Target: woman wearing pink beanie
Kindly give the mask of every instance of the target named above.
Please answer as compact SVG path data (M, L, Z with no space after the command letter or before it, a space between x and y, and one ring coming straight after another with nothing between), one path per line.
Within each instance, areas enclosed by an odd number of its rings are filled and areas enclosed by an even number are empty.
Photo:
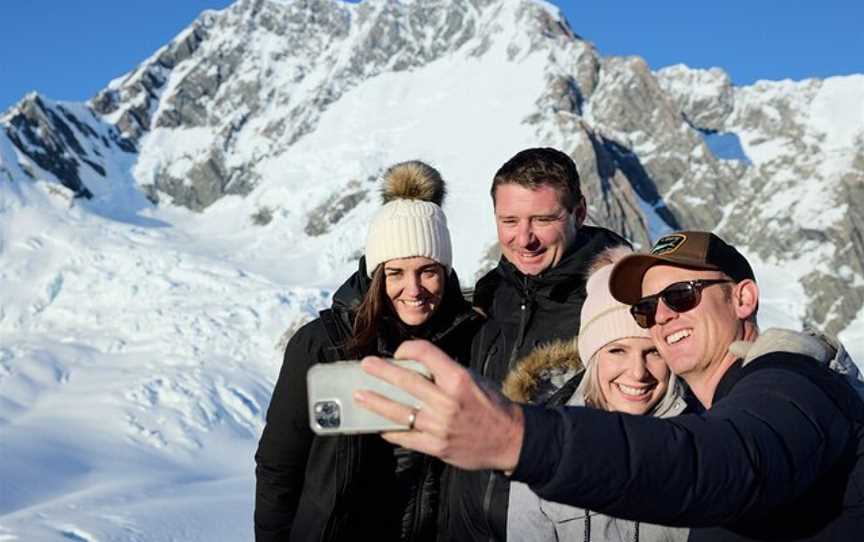
M547 406L584 406L631 414L667 417L681 414L687 408L683 386L671 373L654 346L648 331L637 326L629 311L629 307L615 300L609 291L608 280L614 263L632 252L625 247L616 247L600 255L590 269L578 338L568 343L551 345L534 352L520 364L505 384L505 393L518 400L532 401L531 391L539 389L538 378L526 376L526 372L547 376L565 368L577 373L546 401ZM509 540L545 542L559 541L617 541L666 542L685 541L689 535L687 529L650 525L609 517L583 509L542 500L524 484L513 482L511 486L507 523ZM580 359L584 370L577 370Z

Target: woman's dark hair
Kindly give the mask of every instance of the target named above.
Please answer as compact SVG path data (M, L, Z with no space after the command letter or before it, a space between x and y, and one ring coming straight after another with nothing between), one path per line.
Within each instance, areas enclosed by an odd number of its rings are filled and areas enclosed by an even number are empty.
M392 315L392 310L386 294L386 278L384 272L384 264L380 264L373 272L369 288L357 308L354 320L352 336L347 341L345 347L346 353L358 358L376 353L377 348L377 340L383 320L385 315Z

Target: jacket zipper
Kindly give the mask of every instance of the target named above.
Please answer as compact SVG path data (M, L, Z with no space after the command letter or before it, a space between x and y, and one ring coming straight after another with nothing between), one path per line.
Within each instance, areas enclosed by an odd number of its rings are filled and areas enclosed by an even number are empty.
M421 532L421 528L423 523L423 492L426 481L429 476L431 468L431 461L429 456L421 455L421 459L423 463L419 479L417 494L415 501L412 526L411 530L408 534L408 541L416 540ZM434 510L437 510L437 505Z
M590 511L586 509L585 512L585 517L583 538L583 542L590 542L591 538L591 528Z
M517 359L518 353L524 341L524 337L526 329L527 320L528 306L531 301L529 298L528 281L528 277L527 276L523 278L523 285L522 300L520 306L520 323L516 341L512 350L508 364L508 369L512 368Z
M591 512L586 509L585 512L585 516L584 531L583 538L584 542L590 542L591 538L591 527L590 516ZM640 524L637 520L634 524L634 535L633 542L640 542Z
M492 498L494 494L494 490L496 483L495 473L490 471L486 489L484 493L483 506L483 516L488 526L491 527L492 519L489 514L492 503ZM489 530L491 535L489 539L490 542L495 542L494 534L491 528Z
M520 306L520 322L516 341L511 352L508 364L508 369L512 367L515 362L525 334L527 319L528 305L530 301L528 298L528 277L523 277L523 285L522 300ZM491 526L492 522L490 515L490 511L496 483L496 477L494 472L490 472L483 500L483 516L487 524ZM494 534L490 538L490 542L495 541ZM485 374L486 364L484 364L484 376Z
M421 455L423 463L418 482L417 491L415 502L411 532L407 533L409 541L416 539L422 525L423 495L426 481L432 468L432 462L429 456ZM460 327L471 318L471 313L466 313L455 318L451 325L434 336L429 338L430 341L437 345L447 336ZM435 504L435 508L436 512L440 512L440 502ZM439 502L441 493L443 488L439 487Z

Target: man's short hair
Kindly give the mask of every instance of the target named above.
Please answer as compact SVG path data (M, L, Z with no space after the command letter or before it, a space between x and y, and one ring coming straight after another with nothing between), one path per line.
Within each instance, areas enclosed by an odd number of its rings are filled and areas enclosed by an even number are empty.
M516 184L534 191L542 186L549 186L556 190L559 196L559 202L568 212L572 212L582 198L579 175L574 162L568 155L561 151L553 148L531 148L519 152L502 165L494 177L491 189L491 194L494 204L497 186L505 184Z

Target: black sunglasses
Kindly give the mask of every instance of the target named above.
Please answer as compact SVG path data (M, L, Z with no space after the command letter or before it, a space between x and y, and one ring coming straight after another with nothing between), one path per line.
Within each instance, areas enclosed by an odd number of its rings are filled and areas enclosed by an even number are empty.
M652 327L655 323L655 315L660 298L668 308L679 313L689 311L698 305L701 300L701 292L703 288L717 284L735 282L729 279L710 279L706 280L695 280L673 283L656 294L642 298L630 307L630 311L638 326L646 329Z

